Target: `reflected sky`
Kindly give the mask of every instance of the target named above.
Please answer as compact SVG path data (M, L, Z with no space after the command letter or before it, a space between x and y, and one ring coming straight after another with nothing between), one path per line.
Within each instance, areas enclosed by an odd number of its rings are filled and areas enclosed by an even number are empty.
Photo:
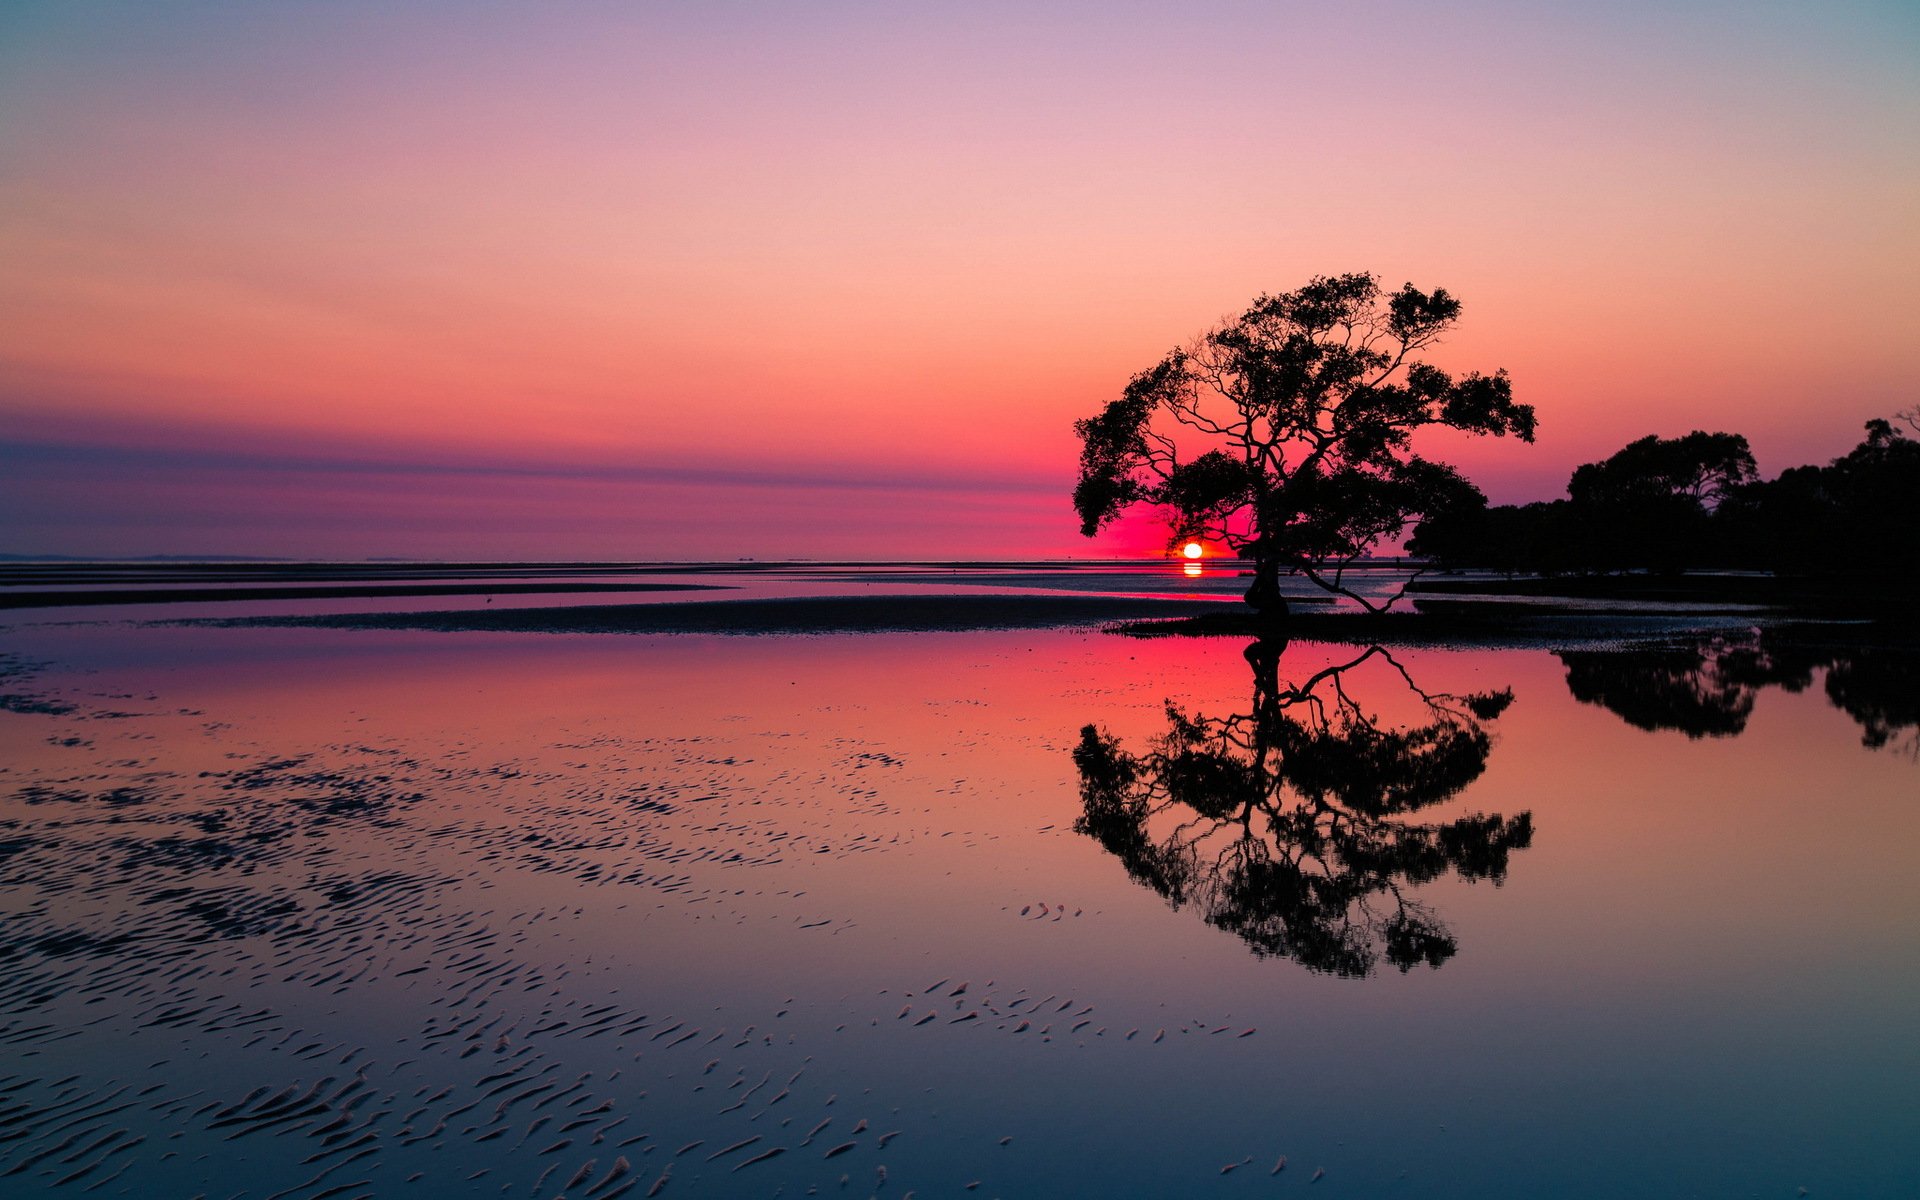
M1806 686L1754 688L1736 733L1708 738L1642 721L1568 688L1572 662L1550 651L1402 649L1352 665L1365 648L1295 642L1267 666L1235 639L1137 641L1080 629L810 637L610 636L138 624L87 619L1 628L0 925L0 1118L24 1136L0 1146L11 1194L266 1194L357 1184L377 1194L561 1193L738 1196L834 1192L1003 1195L1251 1195L1301 1187L1443 1196L1648 1195L1909 1194L1919 1048L1908 1003L1920 978L1914 763L1891 749L1913 726L1888 699L1861 705L1893 733L1878 749L1840 697L1858 696L1859 656L1810 663ZM1483 813L1532 822L1497 888L1440 870L1405 890L1457 946L1441 967L1371 972L1312 970L1139 887L1096 838L1082 836L1085 726L1142 763L1169 738L1169 703L1198 726L1300 695L1272 716L1312 734L1314 703L1337 715L1336 684L1381 732L1450 728L1470 751L1396 820L1442 829Z

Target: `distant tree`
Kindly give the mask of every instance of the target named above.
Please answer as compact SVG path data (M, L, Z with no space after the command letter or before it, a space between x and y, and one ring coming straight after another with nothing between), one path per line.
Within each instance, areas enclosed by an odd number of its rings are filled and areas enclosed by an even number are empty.
M1695 431L1679 438L1642 437L1604 460L1575 468L1568 485L1572 509L1579 519L1578 548L1588 567L1612 570L1645 567L1673 573L1713 558L1708 529L1711 515L1733 492L1757 479L1756 463L1743 435Z
M1755 461L1743 435L1696 431L1679 438L1646 437L1631 443L1605 460L1578 466L1569 480L1569 500L1492 508L1463 505L1420 522L1408 544L1409 551L1450 567L1468 566L1547 574L1637 568L1677 571L1689 566L1727 565L1733 553L1718 540L1713 515L1756 479Z
M1616 505L1643 499L1661 500L1682 499L1704 509L1714 508L1737 488L1757 478L1755 461L1744 436L1725 432L1708 433L1697 430L1680 438L1664 439L1650 435L1633 442L1601 462L1582 465L1574 471L1567 488L1575 504Z
M1823 467L1807 466L1786 470L1775 480L1740 487L1719 511L1723 537L1755 565L1783 572L1879 582L1883 591L1893 580L1909 587L1920 578L1920 442L1885 418L1867 421L1864 440L1851 451ZM1896 414L1896 419L1920 429L1920 408Z
M1554 575L1585 569L1586 560L1580 553L1582 522L1568 500L1560 500L1516 506L1463 505L1422 520L1405 545L1409 553L1449 569L1469 567L1500 571L1510 576L1521 572Z
M1075 424L1084 445L1073 502L1089 537L1136 503L1159 505L1167 512L1173 542L1198 538L1222 543L1255 564L1247 601L1264 615L1282 616L1288 608L1277 583L1283 569L1297 570L1317 585L1380 612L1400 596L1376 604L1343 585L1343 571L1382 539L1398 533L1414 518L1485 500L1453 468L1421 458L1410 451L1413 432L1429 425L1532 441L1536 421L1532 407L1514 402L1506 374L1452 376L1418 357L1456 323L1461 303L1444 290L1383 292L1373 274L1316 277L1297 291L1259 297L1249 309L1134 378L1098 415Z
M1790 468L1771 481L1759 481L1745 438L1730 433L1693 433L1677 439L1642 438L1602 462L1581 465L1571 476L1567 501L1493 508L1464 503L1420 521L1407 544L1410 552L1449 568L1471 567L1553 574L1646 567L1669 571L1703 567L1762 568L1782 574L1830 579L1870 606L1910 603L1909 591L1920 577L1920 438L1920 405L1865 424L1865 437L1852 451L1826 464Z

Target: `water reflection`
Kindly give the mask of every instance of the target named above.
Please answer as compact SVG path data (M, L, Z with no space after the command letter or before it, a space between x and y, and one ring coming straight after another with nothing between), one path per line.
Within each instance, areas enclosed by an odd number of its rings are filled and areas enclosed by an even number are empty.
M1760 630L1714 636L1691 643L1621 650L1560 652L1570 693L1579 701L1604 707L1635 727L1648 730L1678 730L1692 738L1737 736L1745 730L1759 692L1772 686L1797 694L1808 689L1822 672L1825 698L1860 724L1862 744L1873 749L1890 749L1920 760L1920 655L1909 649L1847 647L1813 644L1790 631Z
M1457 942L1438 914L1409 892L1452 871L1463 879L1503 881L1510 853L1531 844L1532 815L1472 814L1426 824L1411 817L1457 795L1483 773L1493 742L1486 728L1513 700L1511 690L1457 695L1424 692L1391 653L1377 645L1293 684L1279 676L1285 640L1264 638L1245 649L1253 681L1251 712L1222 717L1191 716L1169 703L1167 731L1135 755L1095 724L1084 727L1075 753L1083 810L1074 827L1120 859L1132 879L1244 940L1257 956L1285 956L1315 971L1355 978L1372 974L1381 955L1404 973L1420 962L1436 968L1457 952ZM1410 724L1391 725L1361 701L1362 687L1386 676L1405 688L1420 715Z

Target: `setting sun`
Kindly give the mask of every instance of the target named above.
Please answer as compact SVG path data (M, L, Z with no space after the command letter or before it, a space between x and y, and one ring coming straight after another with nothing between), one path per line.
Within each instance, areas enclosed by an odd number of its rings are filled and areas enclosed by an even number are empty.
M1197 559L1201 558L1204 552L1202 545L1197 542L1187 542L1183 548L1182 552L1187 559Z

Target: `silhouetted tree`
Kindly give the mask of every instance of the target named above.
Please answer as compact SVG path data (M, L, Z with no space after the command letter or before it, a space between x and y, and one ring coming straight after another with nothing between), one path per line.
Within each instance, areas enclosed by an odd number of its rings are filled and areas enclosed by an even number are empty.
M1605 460L1576 467L1569 481L1570 508L1578 520L1579 553L1589 567L1612 570L1645 567L1672 573L1713 558L1708 530L1711 515L1730 494L1757 478L1755 461L1743 435L1696 431L1679 438L1646 437L1631 443Z
M1869 585L1868 598L1889 599L1920 580L1920 442L1888 419L1868 421L1865 438L1854 450L1824 466L1793 467L1772 481L1756 481L1752 456L1740 435L1697 432L1675 439L1643 438L1603 461L1584 465L1573 472L1567 501L1493 508L1466 502L1421 521L1406 545L1410 552L1449 568L1476 567L1547 574L1646 567L1672 572L1691 567L1757 567L1785 574L1832 577ZM1920 430L1920 406L1897 414L1895 420Z
M1074 501L1088 537L1135 503L1159 504L1167 512L1173 541L1199 537L1223 543L1255 564L1248 602L1265 615L1286 613L1277 578L1283 569L1298 570L1322 588L1351 597L1373 611L1386 608L1343 586L1343 571L1383 538L1400 532L1411 519L1473 501L1480 493L1451 468L1411 453L1410 436L1421 427L1440 425L1479 434L1534 437L1534 410L1513 400L1505 372L1454 377L1418 357L1456 323L1461 304L1443 289L1425 293L1409 285L1387 295L1371 273L1316 278L1296 291L1260 297L1249 309L1137 376L1100 414L1075 424L1084 446Z
M1482 774L1493 742L1484 727L1512 702L1511 691L1455 696L1422 693L1393 656L1378 646L1294 685L1278 677L1284 641L1260 640L1245 651L1254 675L1252 712L1223 718L1192 717L1169 703L1168 732L1136 756L1095 725L1084 726L1075 755L1084 810L1075 827L1120 859L1130 876L1179 907L1193 905L1208 923L1241 937L1258 956L1286 956L1315 971L1355 977L1371 974L1380 954L1403 972L1420 962L1436 967L1456 953L1456 940L1436 914L1409 895L1409 888L1454 872L1464 879L1503 882L1509 855L1532 841L1531 816L1470 815L1423 824L1409 817L1456 795ZM1425 707L1425 724L1387 728L1356 701L1345 675L1375 659L1394 671Z
M1721 432L1708 433L1697 430L1680 438L1664 439L1651 435L1631 443L1602 462L1582 465L1573 472L1568 490L1575 503L1600 505L1629 503L1642 498L1657 499L1684 498L1707 510L1718 506L1733 490L1756 479L1756 465L1745 436Z
M1406 543L1407 552L1447 568L1474 567L1496 570L1511 575L1523 572L1556 575L1586 569L1589 561L1583 553L1584 522L1568 500L1515 505L1464 504L1422 520Z
M1422 520L1407 543L1409 551L1448 566L1486 567L1512 573L1523 570L1543 573L1648 568L1671 572L1718 557L1710 531L1714 511L1755 478L1755 463L1744 436L1696 431L1674 440L1650 436L1637 440L1603 461L1581 465L1571 475L1568 500L1493 508L1466 504Z
M1825 467L1807 466L1786 470L1775 480L1739 488L1722 509L1725 538L1751 563L1779 571L1913 584L1920 578L1920 442L1885 418L1867 421L1863 442ZM1895 415L1920 428L1920 409Z

